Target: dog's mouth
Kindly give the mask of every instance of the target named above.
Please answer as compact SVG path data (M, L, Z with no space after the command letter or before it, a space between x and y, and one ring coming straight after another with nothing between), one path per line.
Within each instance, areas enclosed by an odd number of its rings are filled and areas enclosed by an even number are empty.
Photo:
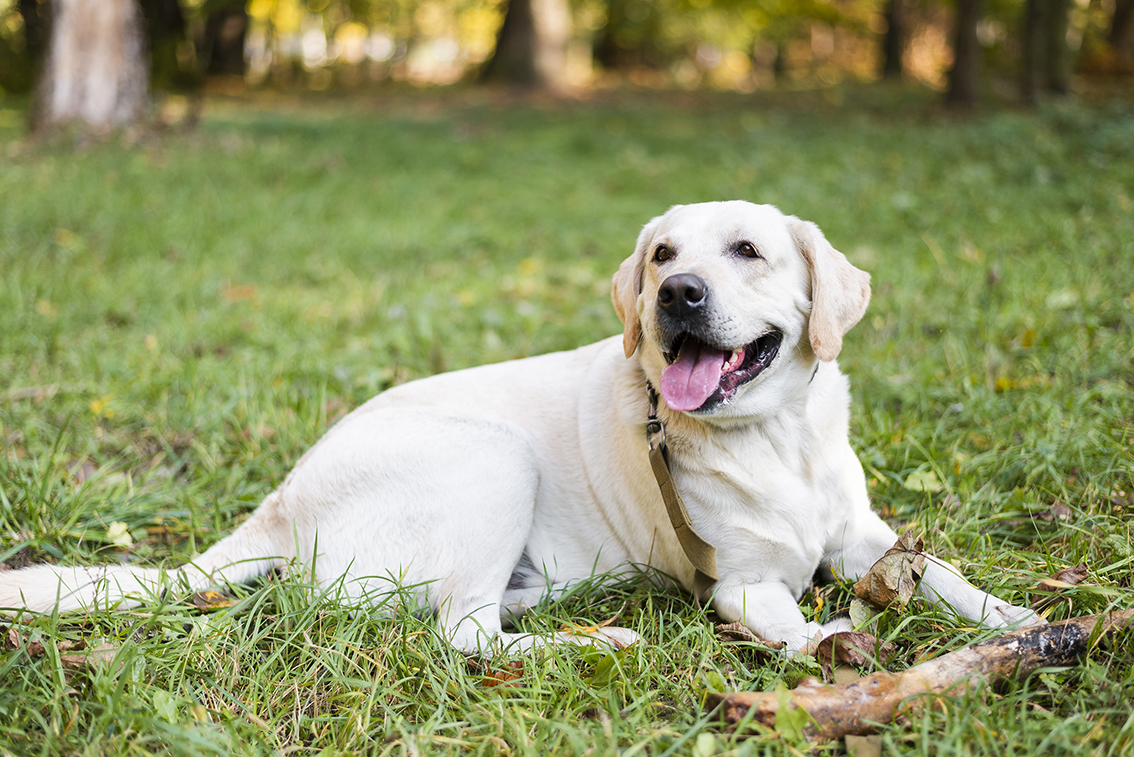
M782 332L773 329L749 344L738 348L723 348L708 344L689 334L681 334L675 339L665 357L667 364L661 373L659 389L667 405L673 410L684 411L706 410L728 401L742 385L754 380L771 364L777 355L783 338Z

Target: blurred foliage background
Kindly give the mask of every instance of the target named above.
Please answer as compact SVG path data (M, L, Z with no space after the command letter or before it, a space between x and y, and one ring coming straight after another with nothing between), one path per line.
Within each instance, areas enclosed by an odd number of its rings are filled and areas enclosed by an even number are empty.
M888 78L905 79L942 91L950 87L950 72L962 65L970 45L974 71L957 71L972 80L981 95L1033 101L1037 91L1066 92L1072 71L1091 77L1128 76L1134 69L1134 0L248 0L140 0L155 90L193 91L205 84L223 90L242 87L356 88L387 81L441 85L490 76L514 83L580 88L626 83L651 87L706 88L746 91L774 87L800 88ZM48 43L52 0L0 0L0 90L31 92ZM543 55L547 60L528 71L514 56L494 68L493 59L511 50L505 38L519 35L522 58ZM969 105L978 94L959 98Z

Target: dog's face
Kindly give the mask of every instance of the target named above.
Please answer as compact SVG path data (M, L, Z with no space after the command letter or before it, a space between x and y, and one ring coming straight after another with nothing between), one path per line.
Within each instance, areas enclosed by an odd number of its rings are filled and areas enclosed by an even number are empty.
M862 316L870 297L869 275L855 268L829 244L817 226L783 214L772 206L736 201L674 207L643 227L634 253L623 263L613 280L613 302L625 326L624 347L628 358L636 353L649 378L670 408L708 418L746 417L770 410L807 384L819 360L834 360L841 348L842 337Z

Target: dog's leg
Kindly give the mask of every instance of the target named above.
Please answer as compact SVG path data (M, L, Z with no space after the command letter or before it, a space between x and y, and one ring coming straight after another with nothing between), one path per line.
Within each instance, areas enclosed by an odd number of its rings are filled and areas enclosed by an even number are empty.
M1026 626L1046 623L1030 609L1014 606L991 594L982 591L968 582L957 568L948 562L926 554L926 568L919 587L922 594L930 601L959 617L975 621L992 628ZM824 560L824 565L841 577L855 581L866 573L894 544L898 538L894 531L872 511L868 519L859 530L859 535L844 547Z
M799 607L795 597L786 585L778 582L768 582L741 584L724 582L715 589L712 604L719 614L728 621L740 621L765 641L784 641L785 649L792 652L805 649L810 641L817 640L836 632L850 630L850 623L839 618L825 624L807 621Z
M177 568L163 569L124 565L81 567L41 565L18 570L0 572L0 611L24 608L39 612L93 609L97 607L132 606L171 587L198 590L222 581L239 583L264 573L285 558L289 539L289 525L280 522L277 511L279 491L269 495L254 515L232 534L219 542L191 563Z

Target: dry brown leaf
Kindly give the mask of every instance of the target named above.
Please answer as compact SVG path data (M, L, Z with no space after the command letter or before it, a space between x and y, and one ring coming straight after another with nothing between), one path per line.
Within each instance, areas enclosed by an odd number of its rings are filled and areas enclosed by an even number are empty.
M485 674L482 680L482 686L488 688L500 686L515 686L519 684L513 683L521 678L524 673L522 660L517 660L506 663L502 669L495 669L489 668L485 670Z
M1089 576L1089 571L1086 565L1081 563L1075 566L1064 568L1058 571L1049 578L1042 579L1032 591L1041 595L1033 600L1032 604L1033 608L1047 607L1058 602L1057 598L1050 596L1075 587Z
M1056 501L1049 509L1039 512L1036 517L1046 522L1065 521L1069 521L1073 519L1074 513L1072 509L1066 504Z
M228 285L223 288L221 293L224 300L229 303L232 303L245 300L253 300L257 298L258 294L258 289L256 284L244 284L242 285Z
M903 607L909 602L924 571L926 559L924 552L922 539L907 533L902 535L894 546L884 554L854 586L856 596L877 606L884 608L896 603Z
M75 460L67 466L72 478L75 483L81 485L89 479L96 473L97 469L93 464L85 460Z
M195 593L192 597L192 601L193 605L203 612L212 612L230 607L236 603L235 600L215 590L208 590Z
M836 665L844 664L860 667L872 664L875 659L884 664L895 654L893 645L865 632L852 632L837 632L820 641L815 655L821 664Z
M0 631L3 635L3 647L6 651L19 648L21 644L21 638L16 628L12 627L2 627Z
M748 642L762 646L770 650L780 650L786 645L781 641L769 641L761 638L740 621L726 624L720 624L715 627L716 632L723 642L728 643Z
M1050 579L1062 582L1066 584L1073 585L1080 583L1088 577L1089 571L1085 564L1081 563L1078 565L1062 569L1054 574Z
M848 735L844 738L849 757L881 757L882 753L882 743L880 735Z
M62 667L68 670L80 670L86 668L95 668L113 663L119 648L108 644L102 644L76 654L60 654L60 662Z
M1058 571L1050 577L1041 580L1033 591L1054 592L1064 589L1072 588L1087 578L1089 574L1086 564L1080 564L1075 566L1062 569Z

